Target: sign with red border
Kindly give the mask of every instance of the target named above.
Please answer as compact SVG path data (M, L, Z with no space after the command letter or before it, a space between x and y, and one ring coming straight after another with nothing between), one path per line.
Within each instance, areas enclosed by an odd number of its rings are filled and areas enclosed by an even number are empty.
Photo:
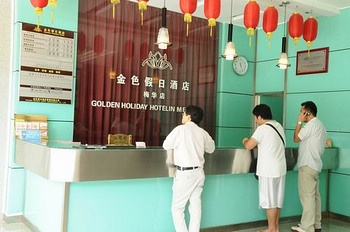
M297 52L296 67L296 75L312 74L319 73L324 73L328 72L329 47L325 47L325 48L314 49L302 51Z

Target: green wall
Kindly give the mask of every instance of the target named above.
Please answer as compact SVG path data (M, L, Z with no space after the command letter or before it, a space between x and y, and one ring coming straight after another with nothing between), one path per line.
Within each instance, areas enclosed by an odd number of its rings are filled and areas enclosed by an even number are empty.
M11 125L14 125L14 114L43 114L48 116L48 138L54 140L72 140L73 136L74 117L75 87L76 75L74 66L73 82L72 104L59 104L37 103L18 101L18 94L20 62L20 46L21 22L37 24L37 17L34 13L34 9L30 2L31 1L14 0L14 41L13 54L12 81L11 121ZM4 212L6 216L17 215L23 212L25 199L24 192L24 184L25 176L23 168L14 163L14 152L15 148L14 141L11 141L11 147L9 156L7 190L5 202ZM55 19L53 24L51 20L51 8L44 8L43 14L40 18L40 24L44 26L69 30L77 33L78 23L78 0L72 0L68 1L58 1L58 5L54 11ZM14 126L12 126L11 137L14 138Z
M255 59L255 36L252 41L252 47L249 47L249 40L245 28L234 26L233 39L236 46L237 54L246 57L249 66L246 74L241 76L240 76L233 72L232 65L233 61L227 61L223 58L219 58L218 63L217 98L217 107L216 112L217 116L216 127L216 145L221 148L228 147L242 147L241 142L243 137L250 137L252 124L251 119L251 111L254 101L253 95L254 91ZM228 28L228 24L220 24L219 38L226 38L219 41L219 54L222 54L225 48Z
M328 137L332 139L334 146L339 148L339 168L330 172L330 187L329 191L330 197L330 211L334 213L349 216L350 210L348 197L338 195L338 192L350 192L350 177L349 172L342 171L342 169L350 169L350 154L349 150L350 132L350 124L347 117L350 113L350 107L347 106L350 99L350 66L347 64L350 59L350 44L347 36L344 32L344 25L350 24L350 9L346 9L341 11L340 15L328 18L324 17L318 19L319 25L319 33L317 38L313 45L314 48L330 47L328 73L296 76L294 70L288 74L287 99L287 112L286 110L287 121L286 128L291 142L292 132L294 128L301 102L307 100L312 100L318 105L318 116L324 123L328 132ZM294 59L291 59L292 67L295 67L295 55L296 54L289 45L290 54ZM343 204L335 204L340 198ZM305 44L302 48L302 50L306 50Z
M328 132L328 137L332 139L334 146L339 148L339 168L330 171L330 187L329 191L330 197L330 208L331 212L344 215L350 215L350 207L346 204L334 204L340 200L345 202L348 198L338 193L341 185L347 193L350 189L350 172L345 170L350 170L350 124L347 117L350 113L348 102L350 98L350 47L349 38L344 30L345 25L350 24L350 9L343 9L338 16L317 18L319 25L317 38L313 44L312 49L325 47L329 47L329 64L327 73L303 75L295 75L297 51L308 50L303 39L296 46L288 36L288 55L291 66L286 72L275 67L281 51L281 42L283 34L283 25L280 25L271 40L271 46L269 46L264 32L260 29L256 35L257 47L247 47L247 37L245 33L245 28L234 28L234 42L239 55L247 56L249 63L249 72L243 76L236 76L231 69L232 61L219 60L219 66L217 110L217 144L221 147L241 146L242 137L250 136L252 132L251 117L251 111L254 105L253 98L255 93L285 92L284 106L285 126L288 147L295 147L299 145L293 142L293 133L301 103L308 100L314 101L318 107L318 116L324 123ZM223 25L221 29L219 54L223 52L227 36L227 25Z
M350 202L349 198L350 194L350 169L338 169L331 174L330 179L330 192L329 211L332 212L349 217L350 217Z

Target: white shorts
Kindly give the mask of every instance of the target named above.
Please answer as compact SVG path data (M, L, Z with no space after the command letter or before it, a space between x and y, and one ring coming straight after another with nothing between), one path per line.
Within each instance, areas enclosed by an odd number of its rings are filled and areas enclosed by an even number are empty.
M285 175L277 178L265 177L263 177L259 176L259 202L260 208L266 209L277 208L282 208L284 199L285 183Z

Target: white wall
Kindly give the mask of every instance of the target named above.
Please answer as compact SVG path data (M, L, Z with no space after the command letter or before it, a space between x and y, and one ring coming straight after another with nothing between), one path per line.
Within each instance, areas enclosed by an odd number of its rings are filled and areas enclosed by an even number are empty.
M4 200L6 193L6 174L7 170L6 166L8 165L7 159L9 152L9 142L10 116L10 109L11 93L10 95L11 87L11 52L12 34L13 17L12 19L13 7L12 0L0 0L0 13L1 17L0 20L1 24L0 49L0 208L3 209L4 207ZM2 219L4 215L0 214L0 219Z

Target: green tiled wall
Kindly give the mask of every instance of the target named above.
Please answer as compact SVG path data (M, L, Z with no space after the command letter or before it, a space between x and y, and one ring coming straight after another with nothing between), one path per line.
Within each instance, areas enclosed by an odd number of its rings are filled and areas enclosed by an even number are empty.
M291 66L286 72L275 67L281 51L281 41L283 34L283 25L279 26L270 42L270 47L264 33L260 28L257 34L257 47L247 47L247 38L244 29L239 30L235 28L234 42L239 53L249 58L249 71L245 76L239 77L234 74L227 63L228 61L219 60L217 119L217 138L219 146L241 146L240 141L243 136L251 135L251 110L254 106L253 97L255 93L285 92L286 98L284 99L285 109L284 115L287 140L287 147L299 147L293 140L293 133L301 103L310 99L318 105L318 116L324 123L328 132L328 137L332 139L333 145L339 148L339 168L350 168L350 126L347 115L350 115L350 109L347 105L350 100L350 46L349 39L344 30L344 25L350 24L350 9L343 9L338 16L330 17L323 17L317 18L319 27L317 39L313 42L312 48L329 47L329 64L327 73L303 75L296 75L296 53L307 49L305 42L302 38L299 44L295 44L288 37L288 55ZM330 208L335 213L350 215L350 207L344 207L340 203L338 208L332 206L340 199L348 199L336 193L342 185L348 185L350 177L331 173L334 187L329 189L330 197ZM224 49L226 35L221 33L221 49ZM243 118L236 118L236 112L240 112ZM226 31L226 27L222 27L222 31ZM231 109L224 108L230 105ZM241 47L243 52L239 52Z

